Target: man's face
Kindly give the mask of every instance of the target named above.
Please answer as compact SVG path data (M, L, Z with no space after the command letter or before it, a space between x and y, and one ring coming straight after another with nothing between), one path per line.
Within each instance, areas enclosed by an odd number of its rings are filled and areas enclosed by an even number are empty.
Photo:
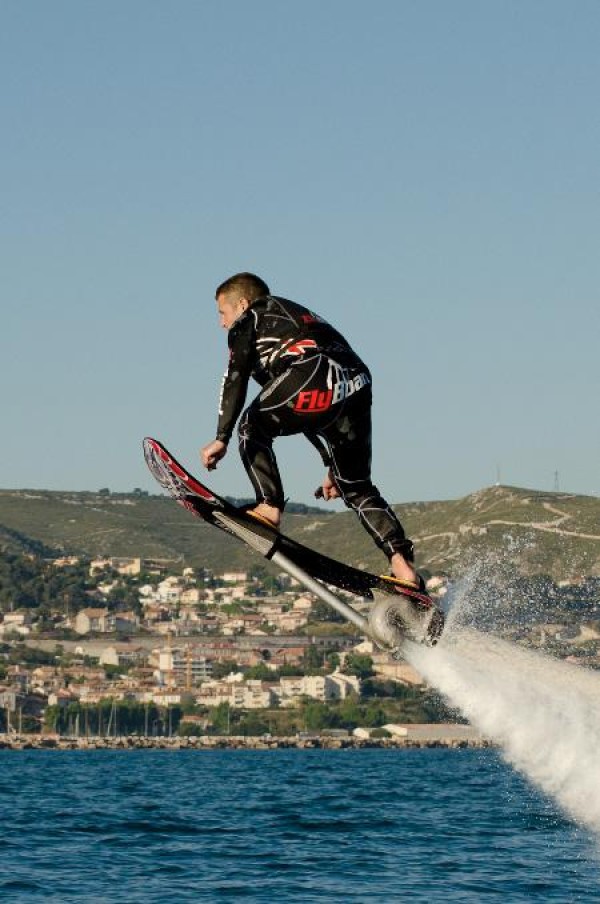
M220 294L217 299L217 306L220 324L224 329L229 330L235 322L248 307L248 301L234 294Z

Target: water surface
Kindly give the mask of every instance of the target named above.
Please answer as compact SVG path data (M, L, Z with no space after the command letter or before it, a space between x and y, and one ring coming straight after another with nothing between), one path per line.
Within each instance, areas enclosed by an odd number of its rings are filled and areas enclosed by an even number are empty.
M573 823L490 750L208 751L0 751L0 897L2 901L113 902L216 901L350 902L600 901L600 865L593 837Z

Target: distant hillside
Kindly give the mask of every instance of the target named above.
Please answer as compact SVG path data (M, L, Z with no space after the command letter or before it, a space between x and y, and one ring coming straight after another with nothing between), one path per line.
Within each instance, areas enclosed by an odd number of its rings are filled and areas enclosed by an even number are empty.
M419 567L458 576L472 563L493 556L525 575L545 573L557 580L600 574L600 502L598 498L496 486L453 501L404 504L395 507L417 549ZM225 535L201 523L167 497L122 494L0 490L0 548L39 551L49 548L91 555L103 554L180 559L194 566L203 565L215 570L244 567L256 562L256 556ZM350 512L331 514L323 510L310 509L308 514L286 514L285 531L298 540L348 562L374 569L383 569L385 562Z
M22 553L45 557L52 555L54 551L54 547L47 546L43 543L6 526L0 524L0 550L12 553Z

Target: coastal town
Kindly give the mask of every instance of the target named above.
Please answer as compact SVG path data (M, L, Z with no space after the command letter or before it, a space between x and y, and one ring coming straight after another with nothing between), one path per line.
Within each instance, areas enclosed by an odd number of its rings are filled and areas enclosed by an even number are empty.
M0 732L6 744L31 736L46 739L137 738L286 737L306 738L313 735L361 739L405 739L418 734L415 724L451 724L456 718L409 663L395 660L356 634L356 630L285 574L274 574L260 565L249 571L213 571L186 567L183 562L140 558L62 556L49 559L30 554L4 555L0 587L2 610L0 625ZM513 628L512 639L539 646L570 642L565 658L585 655L590 666L598 667L598 625L592 622L569 628L559 624ZM442 600L449 589L445 576L430 576L427 589ZM469 726L461 726L460 738L469 736ZM445 728L445 737L454 736L456 728Z
M35 591L20 591L19 606L6 599L0 627L0 727L5 735L32 733L73 736L110 735L136 730L142 736L200 735L214 731L233 733L237 726L249 734L298 729L300 722L284 715L308 709L301 727L319 729L345 719L326 718L326 706L348 702L347 713L360 702L373 679L408 690L411 702L418 702L426 690L421 678L408 664L391 660L355 635L342 620L330 621L332 614L286 574L272 575L261 568L217 574L162 561L109 557L86 559L66 555L43 563L44 592L55 586L55 598L36 606ZM252 714L269 713L269 719L252 718ZM381 722L381 712L369 721ZM322 708L310 711L311 702Z

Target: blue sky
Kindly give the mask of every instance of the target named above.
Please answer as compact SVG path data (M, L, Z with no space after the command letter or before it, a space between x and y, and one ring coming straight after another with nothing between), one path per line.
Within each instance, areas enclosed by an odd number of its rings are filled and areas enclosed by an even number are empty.
M374 477L389 501L460 497L500 480L508 484L552 490L557 471L561 489L595 495L600 491L599 342L600 4L593 0L481 0L257 1L55 0L5 0L0 11L0 110L2 119L0 248L2 425L0 487L155 489L141 457L141 439L148 434L160 439L194 472L200 471L197 449L214 437L219 381L226 362L225 334L216 327L214 287L232 272L249 268L264 277L275 292L308 304L338 326L372 367L375 385ZM301 438L285 438L277 445L289 497L307 502L321 475L320 461ZM249 493L234 447L209 482L221 492Z

